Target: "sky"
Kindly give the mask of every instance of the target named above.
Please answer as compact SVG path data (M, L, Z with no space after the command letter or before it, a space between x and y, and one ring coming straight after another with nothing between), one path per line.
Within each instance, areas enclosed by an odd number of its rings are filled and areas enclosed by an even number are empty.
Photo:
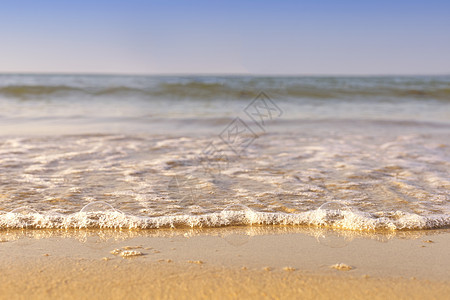
M344 75L421 74L450 74L450 1L389 1L385 0L369 1L324 0L320 1L259 1L253 0L203 1L157 0L153 1L131 0L124 1L108 0L39 0L4 0L0 7L0 73L106 73L129 74L213 74Z

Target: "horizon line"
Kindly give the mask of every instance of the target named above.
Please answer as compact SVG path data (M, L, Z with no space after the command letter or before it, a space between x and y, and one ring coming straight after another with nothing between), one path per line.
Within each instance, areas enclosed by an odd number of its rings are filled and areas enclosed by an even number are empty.
M0 71L0 75L49 75L72 76L169 76L215 76L220 77L233 76L270 77L408 77L431 76L450 76L450 72L444 73L375 73L371 74L353 73L317 73L319 74L311 73L244 73L194 73L196 72L189 73L185 72L179 73L154 73L112 72L35 72L31 71L29 72L20 72Z

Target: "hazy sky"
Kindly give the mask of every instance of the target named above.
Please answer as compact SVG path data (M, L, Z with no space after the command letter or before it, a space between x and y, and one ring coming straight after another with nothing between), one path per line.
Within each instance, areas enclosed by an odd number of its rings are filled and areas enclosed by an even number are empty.
M340 1L336 0L316 1L233 1L179 1L173 0L147 1L129 0L125 1L107 0L94 1L88 0L17 0L2 2L0 8L0 72L127 73L243 73L266 74L413 74L450 73L450 1L389 1L385 0L359 1Z

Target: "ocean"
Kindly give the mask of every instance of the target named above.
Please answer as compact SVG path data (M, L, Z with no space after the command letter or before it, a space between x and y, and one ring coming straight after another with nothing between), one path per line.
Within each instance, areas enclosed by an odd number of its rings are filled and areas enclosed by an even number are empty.
M252 76L155 76L2 74L0 78L0 229L34 228L146 229L191 227L196 228L235 226L294 226L321 227L371 232L449 228L450 221L450 76L286 77Z

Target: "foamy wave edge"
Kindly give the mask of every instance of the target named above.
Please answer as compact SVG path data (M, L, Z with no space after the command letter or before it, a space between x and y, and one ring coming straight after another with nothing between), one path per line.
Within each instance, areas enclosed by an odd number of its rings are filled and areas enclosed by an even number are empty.
M0 214L0 229L101 229L147 229L170 228L200 228L234 226L270 225L324 227L357 231L408 230L434 229L443 228L450 226L450 215L419 216L415 214L397 211L382 217L360 211L333 211L318 209L299 213L259 212L246 208L239 211L226 209L220 212L200 215L178 215L151 217L144 217L125 214L117 210L104 212L99 211L91 212L80 212L68 215L56 214L44 214L35 212L25 213L8 212Z

